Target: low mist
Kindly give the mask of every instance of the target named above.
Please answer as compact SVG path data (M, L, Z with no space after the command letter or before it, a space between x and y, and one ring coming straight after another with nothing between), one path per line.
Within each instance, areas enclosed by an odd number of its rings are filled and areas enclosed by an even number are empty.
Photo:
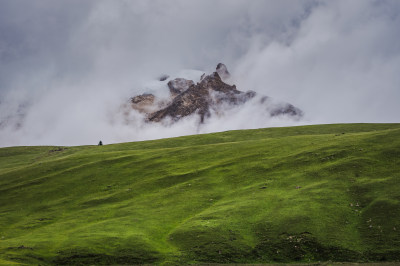
M76 145L97 144L101 139L104 144L161 138L229 130L324 123L399 122L400 74L400 2L395 0L311 1L179 0L166 1L160 0L108 1L92 0L50 1L6 0L0 2L0 146L31 145ZM228 81L242 91L251 90L279 101L289 102L305 112L301 120L270 116L257 107L255 98L240 108L234 108L222 115L213 116L200 125L197 116L191 116L174 123L146 123L142 114L132 110L126 115L123 107L131 97L144 93L152 93L164 98L169 93L166 84L157 80L163 75L199 80L202 73L210 74L220 62L225 63L233 77Z

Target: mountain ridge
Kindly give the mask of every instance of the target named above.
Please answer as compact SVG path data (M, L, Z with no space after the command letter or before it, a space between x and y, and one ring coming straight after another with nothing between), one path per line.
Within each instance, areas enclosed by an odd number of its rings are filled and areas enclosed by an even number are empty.
M216 66L216 71L208 75L203 74L197 84L192 80L181 78L169 80L167 84L170 92L170 99L158 101L155 95L147 93L135 96L131 98L131 108L146 115L146 121L151 122L161 122L168 118L174 122L191 115L198 115L202 124L213 115L222 115L226 113L229 115L231 109L235 107L241 107L249 101L254 99L258 94L253 91L244 92L237 89L235 85L230 85L224 82L230 78L230 74L225 65L221 63ZM300 119L303 115L303 111L293 105L286 103L273 104L270 97L265 96L261 96L256 102L259 106L259 112L267 111L271 117L278 116L285 116L295 120ZM166 76L162 76L159 81L164 81L169 78Z

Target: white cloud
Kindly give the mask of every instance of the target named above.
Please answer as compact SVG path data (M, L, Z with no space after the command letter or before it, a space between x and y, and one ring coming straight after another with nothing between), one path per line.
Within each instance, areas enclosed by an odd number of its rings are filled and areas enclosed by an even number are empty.
M265 46L260 46L249 52L242 60L235 70L240 86L250 88L279 98L283 98L303 108L311 121L323 123L342 122L398 122L396 102L400 97L399 83L400 57L399 34L400 16L392 16L386 12L399 10L399 3L394 1L326 1L314 9L308 18L303 21L295 39L289 45L279 42L273 42Z
M294 104L305 111L307 118L303 123L361 122L398 122L400 92L399 88L400 52L400 3L396 1L351 0L317 1L219 0L215 1L177 0L170 1L156 0L115 1L97 0L58 2L50 1L6 0L0 2L0 122L0 146L44 144L71 145L97 143L100 138L106 143L172 136L231 129L293 124L292 122L266 118L263 114L258 115L251 105L224 119L216 118L200 128L192 118L167 128L142 124L137 116L130 125L118 113L120 105L128 98L144 91L147 83L162 74L173 75L182 69L196 69L206 72L212 72L218 62L226 63L240 90L252 90ZM27 113L22 119L21 112Z

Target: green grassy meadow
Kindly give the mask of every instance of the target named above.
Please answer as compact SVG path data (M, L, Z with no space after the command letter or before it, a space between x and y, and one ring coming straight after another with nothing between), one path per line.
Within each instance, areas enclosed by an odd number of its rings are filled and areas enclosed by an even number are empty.
M234 263L301 263L325 261L365 262L400 261L400 124L337 124L235 131L158 140L97 146L61 147L13 147L0 149L0 265L26 264L59 265Z

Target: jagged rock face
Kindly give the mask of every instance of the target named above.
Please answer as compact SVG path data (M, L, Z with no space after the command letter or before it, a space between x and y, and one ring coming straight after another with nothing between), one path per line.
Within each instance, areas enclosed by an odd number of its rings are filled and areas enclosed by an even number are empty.
M146 114L148 122L160 122L166 118L170 118L173 121L177 121L182 118L190 115L197 114L200 116L200 121L204 122L214 111L218 112L221 106L239 106L256 97L256 93L252 91L245 92L237 90L236 85L230 85L224 82L220 75L229 78L229 73L225 65L220 63L217 67L216 71L206 77L203 73L199 83L195 84L193 81L181 78L174 79L168 82L171 98L164 106L156 104L157 100L153 94L144 94L131 98L132 108ZM273 104L270 103L270 98L265 96L260 99L258 103L263 109L267 110L270 116L276 116L283 115L298 118L302 116L302 111L290 104L285 103Z
M154 110L155 96L152 94L143 94L131 98L130 100L132 108L142 113L148 113L153 111Z
M215 104L219 104L223 102L233 104L239 104L243 103L252 98L257 94L252 91L244 92L237 90L236 85L229 85L223 82L218 73L215 72L207 76L202 79L199 85L209 90L210 93L213 93L213 97Z
M302 116L302 111L291 104L283 104L280 106L273 108L270 113L271 116L288 115L295 117L298 116Z
M213 72L213 73L207 76L206 76L200 81L200 85L208 89L214 90L219 92L228 93L238 94L241 92L237 90L235 85L229 85L223 82L217 72Z
M171 104L165 108L148 115L148 120L154 122L158 122L167 117L169 117L174 120L178 120L183 117L190 115L196 112L200 115L202 121L204 121L204 118L209 115L209 107L210 97L209 93L207 89L201 86L196 85L191 87L182 93L175 97Z
M271 117L277 116L284 115L290 116L295 118L299 118L303 116L303 112L298 108L288 103L282 103L283 102L270 106L269 107L269 112ZM263 104L268 105L268 100L269 102L270 98L266 96L265 96L261 98L260 103Z
M171 95L173 98L180 94L181 93L187 90L190 86L194 85L194 82L192 80L188 80L183 78L176 78L176 79L169 81L167 85L168 85Z
M150 104L154 103L155 97L153 94L143 94L131 98L131 102L134 104L141 104L139 103L146 104Z
M219 63L216 68L216 71L221 78L222 80L226 80L226 79L230 78L230 74L228 70L227 69L226 65L222 63Z
M167 117L171 118L174 120L178 120L183 117L196 113L199 115L202 123L210 114L211 109L212 109L223 103L234 104L240 104L245 102L255 96L255 92L249 92L245 93L237 90L235 85L231 86L223 82L217 72L215 72L210 75L203 78L200 83L190 85L190 87L175 97L171 104L165 108L149 115L147 120L154 122L158 122Z

